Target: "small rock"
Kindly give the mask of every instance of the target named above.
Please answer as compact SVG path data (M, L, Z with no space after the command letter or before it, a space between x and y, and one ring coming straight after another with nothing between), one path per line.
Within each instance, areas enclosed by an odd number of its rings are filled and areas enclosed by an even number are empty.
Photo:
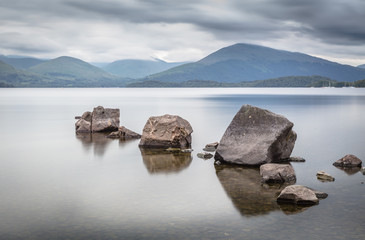
M211 152L217 151L216 150L219 144L218 142L216 142L212 143L206 144L205 148L202 150L206 151Z
M316 197L320 199L324 199L328 197L328 194L324 192L319 191L314 189L308 188L311 190L315 193Z
M296 156L293 156L289 158L289 161L292 162L305 162L306 160L304 158Z
M204 152L205 153L199 153L196 155L200 158L207 159L209 159L213 157L213 154Z
M193 149L182 149L181 152L184 153L189 153L193 152Z
M350 154L347 155L333 163L334 166L339 167L345 167L349 168L354 167L361 167L362 163L362 162L359 158L354 155Z
M313 190L310 189L304 186L298 185L291 185L283 189L277 199L278 202L285 203L292 203L300 205L311 205L318 204L319 200Z
M75 116L76 121L77 120L83 118L80 116Z
M335 181L335 178L333 177L329 174L321 170L322 171L318 171L316 175L318 177L316 178L322 181L331 181L331 182Z
M295 183L296 181L296 176L293 168L290 164L286 164L266 163L268 164L261 165L260 168L260 174L262 177L262 182L267 183L281 183L285 182L290 183Z
M360 170L363 175L365 175L365 167L362 167L361 170Z
M107 137L112 138L118 138L122 140L134 139L138 139L141 138L141 135L137 133L130 130L123 126L122 126L118 128L118 131L113 132L108 135Z

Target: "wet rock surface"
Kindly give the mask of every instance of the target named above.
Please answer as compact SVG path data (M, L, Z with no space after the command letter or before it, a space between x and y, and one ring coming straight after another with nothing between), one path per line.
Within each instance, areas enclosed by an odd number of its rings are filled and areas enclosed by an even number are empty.
M140 143L139 144L140 147L153 148L190 148L192 139L191 134L193 130L189 122L179 116L166 114L167 115L150 117L144 127Z
M199 153L198 152L197 157L204 159L209 159L213 157L213 154L205 152L203 153Z
M262 182L267 183L285 183L283 182L294 184L296 181L296 177L294 169L290 164L284 164L268 163L260 166L260 174L262 177Z
M278 162L289 158L294 146L296 139L296 134L292 129L293 123L286 119L285 117L260 108L244 104L235 116L225 132L216 151L215 158L217 160L236 164L249 165L253 166L257 165L261 165L265 163Z
M206 144L205 148L202 150L209 152L215 152L219 144L218 142L216 142L212 143Z

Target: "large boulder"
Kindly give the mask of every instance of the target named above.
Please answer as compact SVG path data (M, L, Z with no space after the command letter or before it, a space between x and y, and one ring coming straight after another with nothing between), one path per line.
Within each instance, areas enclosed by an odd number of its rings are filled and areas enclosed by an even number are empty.
M357 167L361 167L362 163L362 162L359 158L354 155L350 154L347 155L333 163L334 166L339 167L348 168Z
M296 177L294 169L290 164L284 164L268 163L260 166L260 174L262 177L262 182L267 183L285 183L283 182L290 183L295 183L296 181Z
M296 204L311 205L316 204L320 201L319 200L316 195L316 194L313 190L301 185L291 185L283 189L277 198L277 201L283 203L292 203Z
M249 105L243 105L235 116L225 132L216 151L215 158L217 160L231 163L247 165L261 165L265 163L278 162L285 159L288 159L294 147L297 135L292 129L293 123L283 116L271 112L260 108Z
M94 132L108 132L117 131L119 127L120 121L120 110L118 109L105 108L101 106L97 106L99 107L94 108L92 115L92 120L91 131Z
M86 111L81 117L75 117L79 120L75 123L76 133L95 132L112 132L118 130L120 120L119 119L120 111L117 109L105 108L101 106L97 106L99 107L94 108L93 112Z
M178 116L166 114L162 116L156 116L150 117L144 127L141 139L139 146L143 147L156 148L190 148L191 144L191 133L194 131L188 121Z

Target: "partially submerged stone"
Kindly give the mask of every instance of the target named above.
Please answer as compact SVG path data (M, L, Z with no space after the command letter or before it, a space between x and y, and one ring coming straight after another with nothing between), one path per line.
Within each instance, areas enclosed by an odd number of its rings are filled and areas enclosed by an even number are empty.
M304 158L296 156L292 156L288 159L290 163L291 162L305 162L306 160Z
M244 104L235 116L225 132L216 151L215 158L217 160L238 164L247 165L261 165L265 163L278 162L289 158L294 146L297 134L292 129L293 123L286 119L285 117L260 108Z
M301 205L311 205L318 204L319 200L316 195L314 191L304 186L298 185L291 185L283 189L277 198L278 203L291 203Z
M217 148L219 144L218 142L216 142L212 143L206 144L205 148L203 150L208 152L212 152L216 151Z
M213 157L213 154L205 152L203 153L199 153L198 152L197 157L204 159L209 159Z
M93 132L110 132L118 130L120 120L119 119L120 112L119 109L104 108L101 106L97 106L99 107L94 108L93 112L86 111L81 117L75 117L79 120L75 124L75 128L77 133Z
M91 131L94 132L108 132L117 131L119 127L120 121L119 119L120 115L120 110L118 109L104 108L101 106L97 106L99 107L94 108L91 118Z
M294 169L290 164L284 164L268 163L260 166L260 174L262 177L262 182L267 183L285 183L283 182L290 183L295 183L296 181L296 177Z
M334 166L339 167L351 168L352 167L361 167L362 163L362 162L359 158L354 155L350 154L347 155L333 163Z
M335 181L335 178L333 177L328 173L325 173L327 172L320 170L322 171L318 171L316 175L319 180L324 181L328 181L332 182Z
M193 131L192 127L188 121L178 116L166 114L167 115L150 117L144 127L141 139L139 146L143 147L154 148L170 148L168 147L177 148L190 148L191 144L191 134Z
M122 126L118 128L118 131L113 132L108 135L109 138L114 138L123 140L136 139L142 138L141 137L141 135L135 132L130 130L123 126Z

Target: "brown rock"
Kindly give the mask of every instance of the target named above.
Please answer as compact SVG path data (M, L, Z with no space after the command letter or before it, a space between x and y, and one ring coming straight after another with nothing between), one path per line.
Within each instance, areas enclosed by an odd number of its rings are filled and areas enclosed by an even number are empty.
M120 120L119 119L120 113L119 109L103 108L105 107L99 106L95 108L94 109L92 113L91 128L92 133L93 132L108 132L117 131L119 127Z
M285 203L292 203L300 205L311 205L318 204L319 201L314 191L304 186L298 185L290 185L292 186L288 186L282 190L277 199L278 202Z
M122 126L120 127L119 127L118 131L113 132L108 135L109 138L115 138L123 140L133 139L137 139L141 138L141 135L137 133L130 130L123 126Z
M354 155L351 154L347 155L333 163L334 166L339 167L351 168L352 167L361 167L362 163L362 161L357 157Z
M144 127L141 139L139 146L143 147L156 148L190 148L191 144L191 133L194 131L188 121L178 116L171 115L165 114L167 115L150 117Z
M333 177L329 174L323 171L318 171L316 175L319 180L324 181L328 181L332 182L335 181L335 178Z

